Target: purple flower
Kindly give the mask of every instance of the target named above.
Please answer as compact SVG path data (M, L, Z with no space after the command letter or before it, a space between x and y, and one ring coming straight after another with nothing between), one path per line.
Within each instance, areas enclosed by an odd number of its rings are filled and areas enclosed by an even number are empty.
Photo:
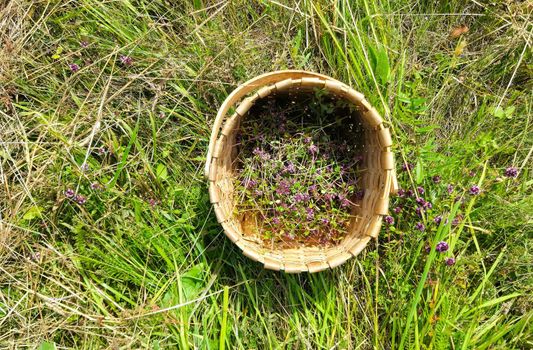
M385 215L384 220L388 225L393 225L394 223L394 218L391 216L386 216Z
M103 155L107 153L107 149L104 147L100 147L97 149L97 153L100 155Z
M430 245L426 244L424 250L425 248L425 252L427 253L430 253L431 249Z
M89 164L88 164L84 162L81 166L80 168L82 172L85 172L89 170Z
M86 197L85 197L81 195L76 195L74 199L77 203L81 205L85 204L87 200Z
M317 191L317 185L312 185L308 188L309 192L313 192Z
M447 187L447 191L450 195L454 190L454 186L452 184L448 184Z
M474 177L476 174L476 172L474 171L470 171L469 174L470 177Z
M279 195L288 195L290 192L290 190L288 182L284 180L282 180L276 189L276 193Z
M437 184L441 182L441 176L439 175L434 175L432 179L435 184Z
M158 201L156 199L152 198L150 198L148 202L149 202L150 206L155 207L158 203Z
M290 162L284 167L283 172L287 172L292 174L296 172L296 170L295 165L291 162Z
M424 209L432 209L432 203L428 201L425 201L423 205Z
M400 206L396 207L393 209L394 214L395 213L398 214L402 211L402 207Z
M441 253L444 252L448 251L449 247L448 243L444 241L440 241L436 246L436 251Z
M341 205L342 207L346 207L350 206L351 202L346 198L342 198L341 201Z
M420 198L416 198L416 203L423 206L426 202L422 197L418 197Z
M402 164L402 169L403 171L412 170L413 166L413 165L409 163L406 163Z
M306 208L307 219L308 221L312 221L314 218L314 210L311 208Z
M125 55L121 55L120 58L121 63L127 66L129 66L133 64L133 61L131 57Z
M90 188L94 190L99 190L101 189L101 185L99 183L93 182L95 183L91 183Z
M442 220L442 216L440 215L439 215L434 218L434 222L439 225L440 224Z
M308 144L311 143L311 139L312 141L311 137L305 137L304 139L304 143Z
M346 173L347 169L347 167L343 164L341 164L340 167L340 175L342 175Z
M417 207L415 210L415 211L418 216L422 216L423 211L424 211L422 207Z
M425 225L423 223L419 222L415 225L415 227L416 229L422 232L425 231Z
M294 197L295 202L301 202L305 200L305 198L304 194L300 193L297 193Z
M80 68L78 64L74 63L70 63L72 64L68 64L69 67L71 71L75 73L75 72L79 71Z
M408 197L412 197L414 195L414 191L410 189L406 192L406 196Z
M470 194L473 195L478 195L480 192L480 188L476 185L472 185L469 191Z
M456 259L452 257L449 257L445 259L445 263L447 266L451 266L455 264L456 263Z
M397 193L397 196L400 197L404 197L406 193L405 190L401 189L399 189Z
M335 197L335 195L330 193L326 193L325 195L324 193L324 198L326 201L330 201L334 199Z
M329 225L329 219L326 218L322 218L321 221L322 223L327 225L328 223Z
M36 252L32 254L31 255L32 260L37 261L39 261L41 257L41 253L40 252Z
M506 177L511 178L516 178L518 175L518 169L514 167L508 167L507 169L506 167L505 173L504 173Z
M250 189L256 186L257 185L257 181L252 179L247 179L244 184L247 189Z
M70 189L67 189L64 193L67 198L71 198L74 197L75 193L74 190L73 190L69 188Z
M457 226L460 222L462 218L462 216L458 216L456 217L452 220L452 224L453 226Z
M272 223L276 225L279 225L280 223L280 219L278 217L274 217L272 220Z
M262 160L266 160L270 159L270 154L269 154L263 150L256 147L253 151L253 154L259 156Z
M83 48L87 48L89 45L90 44L86 41L84 40L80 42L80 46Z
M419 194L424 194L425 192L424 188L420 186L419 187L418 185L417 190Z
M308 149L310 150L308 151L312 154L316 154L318 151L318 147L316 145L312 144L313 145L310 145Z

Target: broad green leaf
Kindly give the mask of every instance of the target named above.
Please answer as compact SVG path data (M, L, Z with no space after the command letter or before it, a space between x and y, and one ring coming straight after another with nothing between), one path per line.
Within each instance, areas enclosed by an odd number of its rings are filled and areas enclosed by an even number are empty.
M40 350L55 350L57 349L55 345L55 343L52 343L45 341L41 343L37 349Z
M168 178L168 171L166 166L160 163L159 163L156 168L156 176L158 179L165 180Z
M181 276L181 283L186 302L187 301L194 299L204 286L202 276L205 270L204 266L205 265L201 263L196 265L191 268Z
M386 50L382 47L378 49L371 47L369 47L371 67L375 74L376 78L381 84L385 84L389 80L390 72L390 68L389 61Z
M415 180L417 184L421 184L425 176L424 173L423 167L421 161L419 161L416 163L415 172Z
M40 218L42 214L42 208L38 206L32 206L24 215L22 219L24 221L29 221L35 218Z
M379 78L381 83L384 84L389 81L390 72L390 68L389 61L385 48L381 48L378 52L378 58L377 62L376 73Z
M492 113L495 117L500 118L501 118L505 117L505 113L502 107L499 106L492 109Z

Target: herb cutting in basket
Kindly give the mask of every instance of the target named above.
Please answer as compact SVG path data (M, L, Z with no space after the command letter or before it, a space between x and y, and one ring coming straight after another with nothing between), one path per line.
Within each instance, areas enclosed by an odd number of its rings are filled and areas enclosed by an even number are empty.
M357 202L362 199L364 193L359 182L364 162L363 130L357 111L343 100L337 99L318 89L315 94L275 96L255 105L242 120L237 138L238 155L236 163L237 172L236 191L237 201L236 214L244 218L244 231L276 244L295 245L333 245L345 236Z

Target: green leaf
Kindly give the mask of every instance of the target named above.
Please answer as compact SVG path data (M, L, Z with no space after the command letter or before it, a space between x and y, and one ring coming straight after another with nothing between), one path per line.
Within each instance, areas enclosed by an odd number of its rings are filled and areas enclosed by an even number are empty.
M471 309L468 313L471 313L481 309L494 306L499 304L507 300L512 299L518 297L522 295L522 293L521 293L516 292L511 294L497 298L488 301L482 304L475 308Z
M24 215L22 218L23 221L29 221L35 218L41 218L42 212L42 208L38 206L32 206Z
M421 184L424 178L425 177L424 172L422 165L423 164L419 161L417 161L415 169L415 180L417 184Z
M45 341L41 343L37 349L40 350L55 350L57 349L55 345L55 343L52 343Z
M499 106L492 109L492 113L495 117L500 118L501 118L505 117L505 113L502 107Z
M506 108L504 112L507 119L512 119L512 114L513 114L515 110L515 106L510 106Z
M194 299L204 286L202 277L205 269L203 263L201 263L196 265L191 268L181 276L181 283L184 296L186 301Z
M377 79L382 85L389 81L390 73L390 66L388 56L385 48L381 47L377 49L370 47L370 56L372 68Z
M168 171L166 166L160 163L159 163L156 168L156 176L158 179L165 180L168 178Z

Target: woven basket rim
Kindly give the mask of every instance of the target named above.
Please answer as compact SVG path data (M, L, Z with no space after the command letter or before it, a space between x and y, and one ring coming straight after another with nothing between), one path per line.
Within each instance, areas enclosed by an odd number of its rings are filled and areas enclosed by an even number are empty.
M242 250L244 255L263 264L265 268L293 273L320 271L338 266L359 253L364 249L371 238L376 238L381 228L382 217L388 213L389 194L398 191L395 176L391 134L376 109L365 99L363 95L350 87L328 76L311 72L290 70L268 73L252 79L241 85L229 95L219 109L212 131L205 170L209 180L209 193L217 219L222 226L226 235ZM221 174L228 168L226 158L231 157L224 154L225 147L237 125L238 118L243 117L257 100L275 93L297 88L323 88L336 95L349 101L358 107L363 120L367 124L374 151L377 156L374 166L367 176L375 187L369 186L369 190L365 192L364 203L369 203L361 209L365 215L354 222L356 227L361 219L360 228L348 234L340 244L326 249L318 247L306 247L278 249L269 250L246 237L242 234L231 212L226 206L232 201L220 187L229 180L222 181ZM227 119L226 114L231 107L236 107L235 113Z

